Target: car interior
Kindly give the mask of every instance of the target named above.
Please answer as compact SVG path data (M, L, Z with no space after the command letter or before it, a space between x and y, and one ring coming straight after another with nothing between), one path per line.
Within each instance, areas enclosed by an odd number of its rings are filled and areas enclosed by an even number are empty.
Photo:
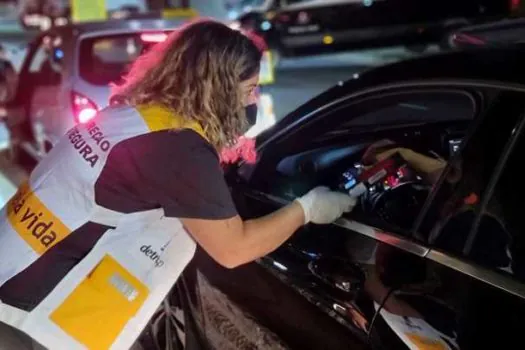
M276 181L268 186L272 194L291 199L303 194L315 185L323 185L346 193L357 190L359 185L363 182L363 176L377 176L365 183L368 188L359 195L359 206L351 213L352 217L370 224L377 220L392 225L405 230L409 230L433 185L437 179L427 172L428 165L442 171L447 161L457 152L470 121L428 123L379 127L367 132L350 133L341 133L327 142L325 135L321 141L322 146L309 149L284 157L279 163L276 170ZM377 161L371 154L377 155L386 154L388 158ZM418 158L408 160L398 156L401 152L405 157ZM352 139L351 143L342 141ZM442 130L436 134L436 129Z

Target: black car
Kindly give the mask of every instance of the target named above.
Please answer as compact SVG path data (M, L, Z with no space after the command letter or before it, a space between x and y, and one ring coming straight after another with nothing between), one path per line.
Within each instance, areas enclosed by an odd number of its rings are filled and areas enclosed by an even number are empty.
M475 47L492 47L505 46L525 43L525 18L511 18L474 26L469 26L462 28L457 31L450 34L448 38L448 42L451 48L460 49Z
M467 24L506 17L511 10L509 2L496 0L428 1L408 0L266 0L260 6L240 15L237 24L245 30L253 30L263 35L272 48L281 55L288 56L375 47L404 45L411 50L422 52L428 44L439 43L447 33Z
M249 349L520 349L525 323L525 187L521 183L525 145L525 48L511 48L448 53L403 62L366 72L314 98L257 138L259 158L255 164L239 163L226 170L226 177L241 217L248 220L271 212L320 184L347 192L363 179L363 174L372 172L377 180L360 195L358 207L332 225L306 225L279 249L257 261L232 270L222 268L200 249L142 339L145 346L175 338L187 348Z

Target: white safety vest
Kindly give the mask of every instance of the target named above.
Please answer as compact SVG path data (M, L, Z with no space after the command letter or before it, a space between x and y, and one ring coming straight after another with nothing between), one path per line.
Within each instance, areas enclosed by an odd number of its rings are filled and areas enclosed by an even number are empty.
M95 203L94 186L113 147L120 142L138 135L170 128L192 129L204 136L202 128L197 124L183 122L167 110L157 106L144 106L136 108L125 106L103 111L93 122L74 127L35 169L27 182L0 212L0 286L22 271L75 230L87 222L95 222L116 228L107 231L83 260L74 267L33 311L27 312L0 302L0 320L24 332L49 349L129 349L145 327L152 316L194 254L196 245L178 219L163 216L163 209L125 214L103 208Z

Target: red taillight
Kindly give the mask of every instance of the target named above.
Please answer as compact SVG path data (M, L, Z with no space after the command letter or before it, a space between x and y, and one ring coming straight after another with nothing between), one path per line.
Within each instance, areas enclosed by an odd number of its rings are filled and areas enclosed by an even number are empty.
M88 98L78 93L73 91L71 94L73 112L77 122L81 123L85 123L89 121L95 117L98 111L98 108L96 104Z
M143 42L156 43L162 42L166 40L168 36L166 33L142 33L140 37Z
M516 11L520 9L521 5L521 0L510 0L510 6L512 11Z

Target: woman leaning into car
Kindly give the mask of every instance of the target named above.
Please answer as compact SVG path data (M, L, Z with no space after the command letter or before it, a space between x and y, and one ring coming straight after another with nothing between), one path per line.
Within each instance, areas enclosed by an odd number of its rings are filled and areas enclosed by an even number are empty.
M316 188L289 205L265 217L246 221L239 217L222 174L219 156L220 151L233 145L255 119L255 97L261 53L251 41L241 33L213 21L200 21L186 26L155 47L136 61L120 86L115 87L113 105L101 111L92 121L72 128L36 168L29 180L0 212L0 334L0 349L30 348L36 344L55 349L99 348L128 349L133 343L192 257L197 243L220 265L231 268L250 262L274 250L285 241L301 226L309 222L321 224L330 223L352 208L354 201L344 194L332 192L325 188ZM37 341L31 345L24 333Z

